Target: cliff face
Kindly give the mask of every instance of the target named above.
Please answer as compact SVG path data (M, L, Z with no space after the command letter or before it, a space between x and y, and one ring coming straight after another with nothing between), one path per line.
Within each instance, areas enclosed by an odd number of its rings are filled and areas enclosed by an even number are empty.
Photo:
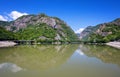
M81 39L85 38L84 39L88 36L89 36L89 35L92 31L93 27L92 26L88 26L84 31L82 31L79 38Z
M81 33L79 38L81 39L79 40L87 41L91 34L95 32L95 30L96 32L99 27L100 26L98 26L88 26L88 27L84 29Z
M84 41L99 42L97 41L102 42L116 41L120 39L120 34L119 36L120 32L120 18L117 19L111 22L107 23L100 24L96 26L91 27L87 27L81 34L80 39Z
M25 28L29 25L36 25L41 23L45 23L49 26L56 28L61 28L61 24L65 24L67 27L67 23L66 25L63 21L53 17L50 17L44 14L39 14L41 15L31 15L23 16L12 22L7 28L7 30L10 30L17 31L21 29ZM13 27L17 29L13 30Z
M0 24L0 26L4 27L5 29L6 27L6 30L14 32L14 33L16 36L15 38L19 40L34 40L47 41L45 40L53 41L57 40L62 41L73 41L78 39L73 30L63 21L56 17L50 17L44 14L41 14L37 15L29 15L23 16L19 18L14 21L9 22L5 22L1 21Z

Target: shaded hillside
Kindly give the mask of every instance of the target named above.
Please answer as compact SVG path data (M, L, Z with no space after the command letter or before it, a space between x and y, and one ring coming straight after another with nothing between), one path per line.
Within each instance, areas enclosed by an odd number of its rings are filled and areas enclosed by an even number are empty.
M0 26L4 27L9 26L11 22L1 21L0 22Z
M14 40L15 38L15 36L12 32L8 31L4 28L0 26L0 40Z
M84 30L81 34L81 36L80 36L82 41L95 42L101 42L99 43L103 42L116 41L118 41L120 38L120 19L119 18L111 22L107 23L100 24L96 26L90 27L89 29L89 27Z
M79 40L78 39L76 35L72 29L63 21L56 17L50 17L44 14L40 14L38 15L29 15L23 16L19 18L14 21L10 22L2 22L1 21L0 26L4 27L8 30L14 32L15 35L18 40L30 40L45 41L63 41L63 42L67 41L67 42Z

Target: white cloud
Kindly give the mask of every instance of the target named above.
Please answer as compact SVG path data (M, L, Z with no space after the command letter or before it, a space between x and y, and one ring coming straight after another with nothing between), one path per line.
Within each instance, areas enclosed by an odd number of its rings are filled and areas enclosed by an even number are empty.
M24 13L16 11L11 11L13 12L3 15L5 16L1 15L0 16L0 21L10 21L15 20L20 17L24 15L28 15L28 13Z
M15 20L20 17L24 15L28 15L28 13L22 13L17 11L13 11L9 14L7 15L10 16L11 19Z
M15 72L19 72L19 71L23 70L23 69L15 64L9 63L3 63L1 64L0 65L0 70L4 70L2 69L9 71Z
M7 21L7 20L4 16L0 15L0 21Z
M74 32L77 33L81 33L84 29L85 28L81 28L76 31Z
M76 49L76 53L77 53L82 56L86 55L82 52L82 51L78 49L77 51Z

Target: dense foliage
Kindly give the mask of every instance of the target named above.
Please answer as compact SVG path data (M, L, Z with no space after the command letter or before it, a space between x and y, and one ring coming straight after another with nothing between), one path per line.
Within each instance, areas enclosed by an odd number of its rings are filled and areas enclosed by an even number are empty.
M79 40L78 39L74 32L75 31L72 31L70 27L66 26L65 24L61 24L62 28L62 30L61 31L66 35L64 36L63 37L59 31L59 29L57 29L47 25L48 24L43 23L41 24L33 25L29 25L27 28L19 30L16 34L16 38L19 40L35 40L42 43L43 42L48 42L49 43L57 41L62 42L71 42ZM61 40L55 40L55 38L57 34L61 35L60 38L61 36Z
M7 26L12 22L0 21L0 26L4 26L3 27Z
M43 38L54 39L55 35L56 37L56 32L54 28L53 30L53 28L49 26L44 23L42 24L34 25L30 25L26 28L25 29L21 29L21 30L17 32L18 38L20 40L39 40L41 38L42 39Z
M57 29L47 25L48 24L42 23L42 24L32 25L28 25L27 28L21 29L17 32L11 32L6 30L2 27L0 27L0 40L34 40L40 42L49 42L49 43L57 41L62 42L71 42L78 41L78 39L74 32L75 31L72 31L70 27L65 25L66 24L61 24L62 28L62 29L61 31L66 35L64 36L63 37L59 31L58 33L59 29ZM55 40L55 38L57 34L57 33L62 36L60 36L61 38L61 40ZM17 29L15 28L14 28L12 29Z
M63 31L66 35L66 39L64 40L71 42L78 41L78 37L77 36L74 32L73 29L72 31L70 27L65 25L66 24L61 24L61 25L63 29Z
M94 34L96 33L91 34L89 38L89 42L93 42L102 43L113 41L116 41L120 39L120 26L112 24L110 25L106 25L106 26L102 31L102 32L108 34L104 36L100 34ZM109 35L109 33L110 33L110 34Z
M22 16L15 20L16 21L6 22L2 21L0 22L0 26L1 26L7 29L7 30L6 30L2 28L1 27L1 31L0 34L1 32L0 38L1 38L0 40L5 40L9 39L12 40L12 39L17 41L18 40L26 41L26 40L42 43L46 42L49 43L59 43L66 42L64 43L74 42L78 41L78 37L77 36L72 29L68 26L67 25L65 22L60 19L56 17L50 17L46 15L43 13L44 14L34 15L30 15ZM8 29L10 31L7 31Z
M15 38L15 36L13 32L8 31L2 27L0 27L0 40L14 40Z

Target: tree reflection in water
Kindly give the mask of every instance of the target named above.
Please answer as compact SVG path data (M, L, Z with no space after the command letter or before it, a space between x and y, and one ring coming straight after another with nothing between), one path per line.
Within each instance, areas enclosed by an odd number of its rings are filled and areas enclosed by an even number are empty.
M8 62L9 63L13 63L17 65L22 68L32 70L43 70L52 68L57 67L61 65L69 59L69 58L74 52L78 47L78 45L55 45L57 46L53 45L43 45L39 46L21 46L6 48L1 48L0 51L1 55L0 53L0 63Z
M93 45L80 45L79 47L83 52L84 53L88 56L91 57L96 57L102 60L103 62L108 63L116 64L120 66L120 50L118 49L107 46L103 46Z

